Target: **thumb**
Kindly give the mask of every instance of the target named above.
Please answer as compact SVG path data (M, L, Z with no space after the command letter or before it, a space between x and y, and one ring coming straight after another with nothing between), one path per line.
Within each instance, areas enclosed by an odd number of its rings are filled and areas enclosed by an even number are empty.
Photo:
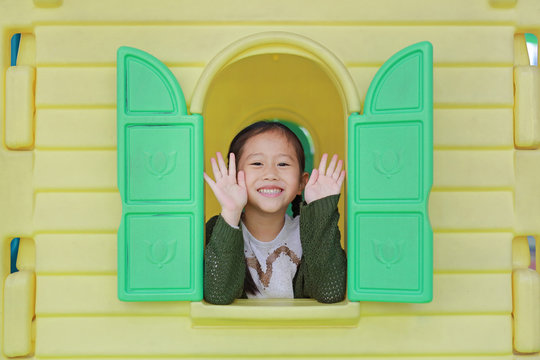
M209 177L204 171L203 174L204 179L207 183L212 189L214 188L215 184L214 180Z

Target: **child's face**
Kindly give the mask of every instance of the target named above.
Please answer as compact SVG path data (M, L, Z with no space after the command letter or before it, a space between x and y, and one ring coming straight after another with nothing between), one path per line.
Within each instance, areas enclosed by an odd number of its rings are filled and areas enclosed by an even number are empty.
M269 131L250 138L243 147L241 156L238 163L238 170L244 170L248 195L247 209L265 213L272 213L285 212L288 206L297 194L301 194L309 174L300 172L299 163L294 147L285 136L276 131Z

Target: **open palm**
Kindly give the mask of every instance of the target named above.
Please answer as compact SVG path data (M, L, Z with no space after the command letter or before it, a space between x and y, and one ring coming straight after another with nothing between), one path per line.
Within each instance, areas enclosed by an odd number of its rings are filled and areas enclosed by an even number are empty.
M236 172L236 164L234 154L230 154L228 170L221 153L216 153L217 160L211 157L211 163L215 181L204 172L204 178L214 193L222 208L222 215L227 222L232 225L237 225L243 209L247 202L247 191L245 183L245 177L243 171Z
M345 171L341 169L343 166L343 161L338 159L337 155L333 156L327 169L326 167L328 155L325 153L322 157L318 169L313 169L313 170L308 182L306 185L304 193L305 200L308 204L316 200L332 195L336 195L341 192L341 188L345 178Z

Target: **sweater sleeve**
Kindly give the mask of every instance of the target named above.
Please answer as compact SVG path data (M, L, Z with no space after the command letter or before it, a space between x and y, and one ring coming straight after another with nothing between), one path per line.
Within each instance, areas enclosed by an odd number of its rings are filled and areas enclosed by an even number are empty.
M344 300L346 289L346 255L340 244L341 235L338 227L339 213L337 207L340 195L334 195L323 198L301 207L300 218L300 230L303 254L302 258L300 279L303 283L303 296L310 297L324 303L334 303Z
M242 295L245 272L245 267L243 237L241 230L232 227L220 216L215 216L206 223L206 244L204 260L204 298L209 303L222 305L229 304Z

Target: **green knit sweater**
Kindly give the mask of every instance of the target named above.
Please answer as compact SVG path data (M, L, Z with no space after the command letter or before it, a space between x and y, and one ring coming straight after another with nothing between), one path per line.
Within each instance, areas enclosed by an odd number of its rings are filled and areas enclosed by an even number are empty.
M339 195L333 195L313 202L308 205L303 204L300 209L300 236L302 247L302 258L293 281L294 298L312 298L324 303L334 303L344 299L346 288L346 256L340 244L340 232L338 226L339 213L337 207ZM246 271L246 264L244 256L244 244L242 230L233 228L220 216L215 216L206 223L206 239L204 281L204 296L206 301L215 304L230 304L237 298L247 298L244 289L244 279Z

